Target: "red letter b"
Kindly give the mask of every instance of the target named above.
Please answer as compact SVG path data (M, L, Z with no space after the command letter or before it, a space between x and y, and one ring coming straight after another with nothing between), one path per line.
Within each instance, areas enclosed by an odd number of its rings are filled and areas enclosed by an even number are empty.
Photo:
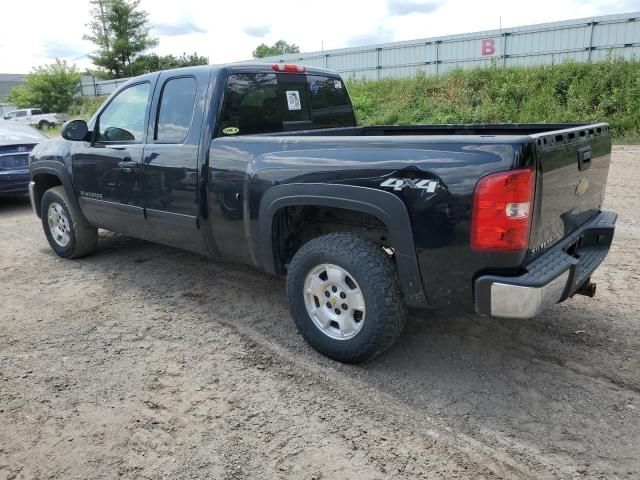
M482 42L482 56L487 56L496 54L495 53L495 40L493 39L483 39Z

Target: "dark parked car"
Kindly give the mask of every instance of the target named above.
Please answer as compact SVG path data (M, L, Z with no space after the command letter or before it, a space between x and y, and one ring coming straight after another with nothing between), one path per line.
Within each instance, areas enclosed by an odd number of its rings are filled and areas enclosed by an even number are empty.
M611 142L607 124L537 125L487 125L357 126L349 96L338 73L295 65L235 64L158 72L131 79L107 100L88 123L78 119L64 125L61 137L39 145L32 154L30 192L35 213L40 217L48 242L58 255L69 258L90 254L97 246L98 227L249 265L287 278L287 295L295 325L314 348L334 359L350 363L367 360L387 349L399 336L407 307L474 311L479 314L524 319L537 315L543 309L577 294L594 295L590 275L605 258L614 234L616 214L601 211L610 160Z
M28 157L34 146L43 141L49 139L46 135L32 127L24 125L5 123L0 123L0 195L5 195L24 194L28 192L29 176L29 172Z

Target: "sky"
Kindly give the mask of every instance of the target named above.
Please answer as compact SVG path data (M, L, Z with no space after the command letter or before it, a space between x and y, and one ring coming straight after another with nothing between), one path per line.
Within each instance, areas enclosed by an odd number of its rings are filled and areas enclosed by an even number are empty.
M364 0L360 1L242 0L221 1L183 0L177 1L141 0L141 7L148 12L153 35L159 39L159 46L151 50L159 54L197 53L208 57L211 64L251 59L252 50L261 43L271 44L280 39L297 44L303 52L324 50L485 30L508 27L640 10L640 0L538 0L534 2L511 0ZM34 67L53 62L56 57L74 63L82 70L92 66L87 56L96 48L82 37L87 31L90 7L87 0L66 0L62 2L47 0L0 0L0 73L27 73Z

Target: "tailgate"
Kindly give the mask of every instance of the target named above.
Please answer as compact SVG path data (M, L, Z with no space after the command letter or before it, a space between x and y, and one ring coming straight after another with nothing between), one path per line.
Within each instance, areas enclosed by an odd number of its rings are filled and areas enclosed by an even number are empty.
M607 124L603 123L533 135L537 159L538 174L536 180L535 200L529 244L528 258L533 258L574 231L581 225L599 213L602 206L610 161L611 143Z

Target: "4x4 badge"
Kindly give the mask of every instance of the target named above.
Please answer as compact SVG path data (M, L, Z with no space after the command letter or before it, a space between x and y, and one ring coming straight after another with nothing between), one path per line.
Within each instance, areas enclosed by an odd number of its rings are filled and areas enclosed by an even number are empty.
M391 178L386 180L379 185L382 187L392 187L396 191L400 191L405 188L417 189L421 189L425 190L430 193L434 192L438 184L436 180L422 179L396 178Z

